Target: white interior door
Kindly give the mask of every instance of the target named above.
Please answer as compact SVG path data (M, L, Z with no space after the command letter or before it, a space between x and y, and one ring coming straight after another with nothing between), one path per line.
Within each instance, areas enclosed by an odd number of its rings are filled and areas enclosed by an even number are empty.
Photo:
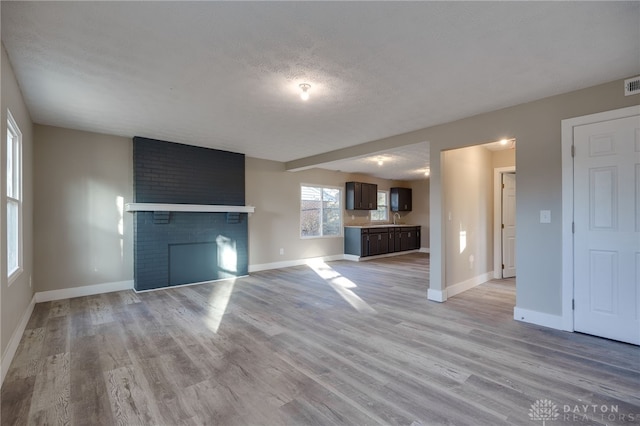
M574 329L578 331L640 345L640 116L624 118L574 127L574 220L575 224L574 245Z
M502 176L502 278L514 277L516 274L516 220L516 173L503 173Z

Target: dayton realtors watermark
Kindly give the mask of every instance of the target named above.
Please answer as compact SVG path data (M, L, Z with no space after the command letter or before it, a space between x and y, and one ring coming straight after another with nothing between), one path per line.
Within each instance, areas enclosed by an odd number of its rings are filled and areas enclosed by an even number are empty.
M615 404L567 404L559 405L552 401L547 399L540 399L531 405L529 412L529 418L534 421L541 421L543 426L547 426L547 422L558 422L562 423L575 422L596 422L606 424L640 423L640 413L626 413L620 412L619 406Z

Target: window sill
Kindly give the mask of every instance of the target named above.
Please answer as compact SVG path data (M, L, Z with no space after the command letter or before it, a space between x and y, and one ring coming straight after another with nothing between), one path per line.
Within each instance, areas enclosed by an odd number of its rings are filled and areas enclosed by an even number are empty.
M321 236L300 236L300 240L321 239L342 238L345 236L342 234L339 235L335 235Z
M8 276L8 287L9 287L19 279L23 272L24 271L23 268L19 268L15 270Z

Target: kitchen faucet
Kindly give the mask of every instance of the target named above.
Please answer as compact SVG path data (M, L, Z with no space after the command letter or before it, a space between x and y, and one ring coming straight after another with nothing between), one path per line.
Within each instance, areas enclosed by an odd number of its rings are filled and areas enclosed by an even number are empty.
M396 222L396 217L399 221L400 217L400 214L397 212L393 214L393 223L395 226Z

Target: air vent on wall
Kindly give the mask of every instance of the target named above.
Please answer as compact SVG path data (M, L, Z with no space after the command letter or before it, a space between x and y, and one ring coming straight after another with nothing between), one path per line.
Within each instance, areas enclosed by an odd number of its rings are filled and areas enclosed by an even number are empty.
M625 96L633 95L635 94L639 94L640 92L640 76L628 79L625 80Z

